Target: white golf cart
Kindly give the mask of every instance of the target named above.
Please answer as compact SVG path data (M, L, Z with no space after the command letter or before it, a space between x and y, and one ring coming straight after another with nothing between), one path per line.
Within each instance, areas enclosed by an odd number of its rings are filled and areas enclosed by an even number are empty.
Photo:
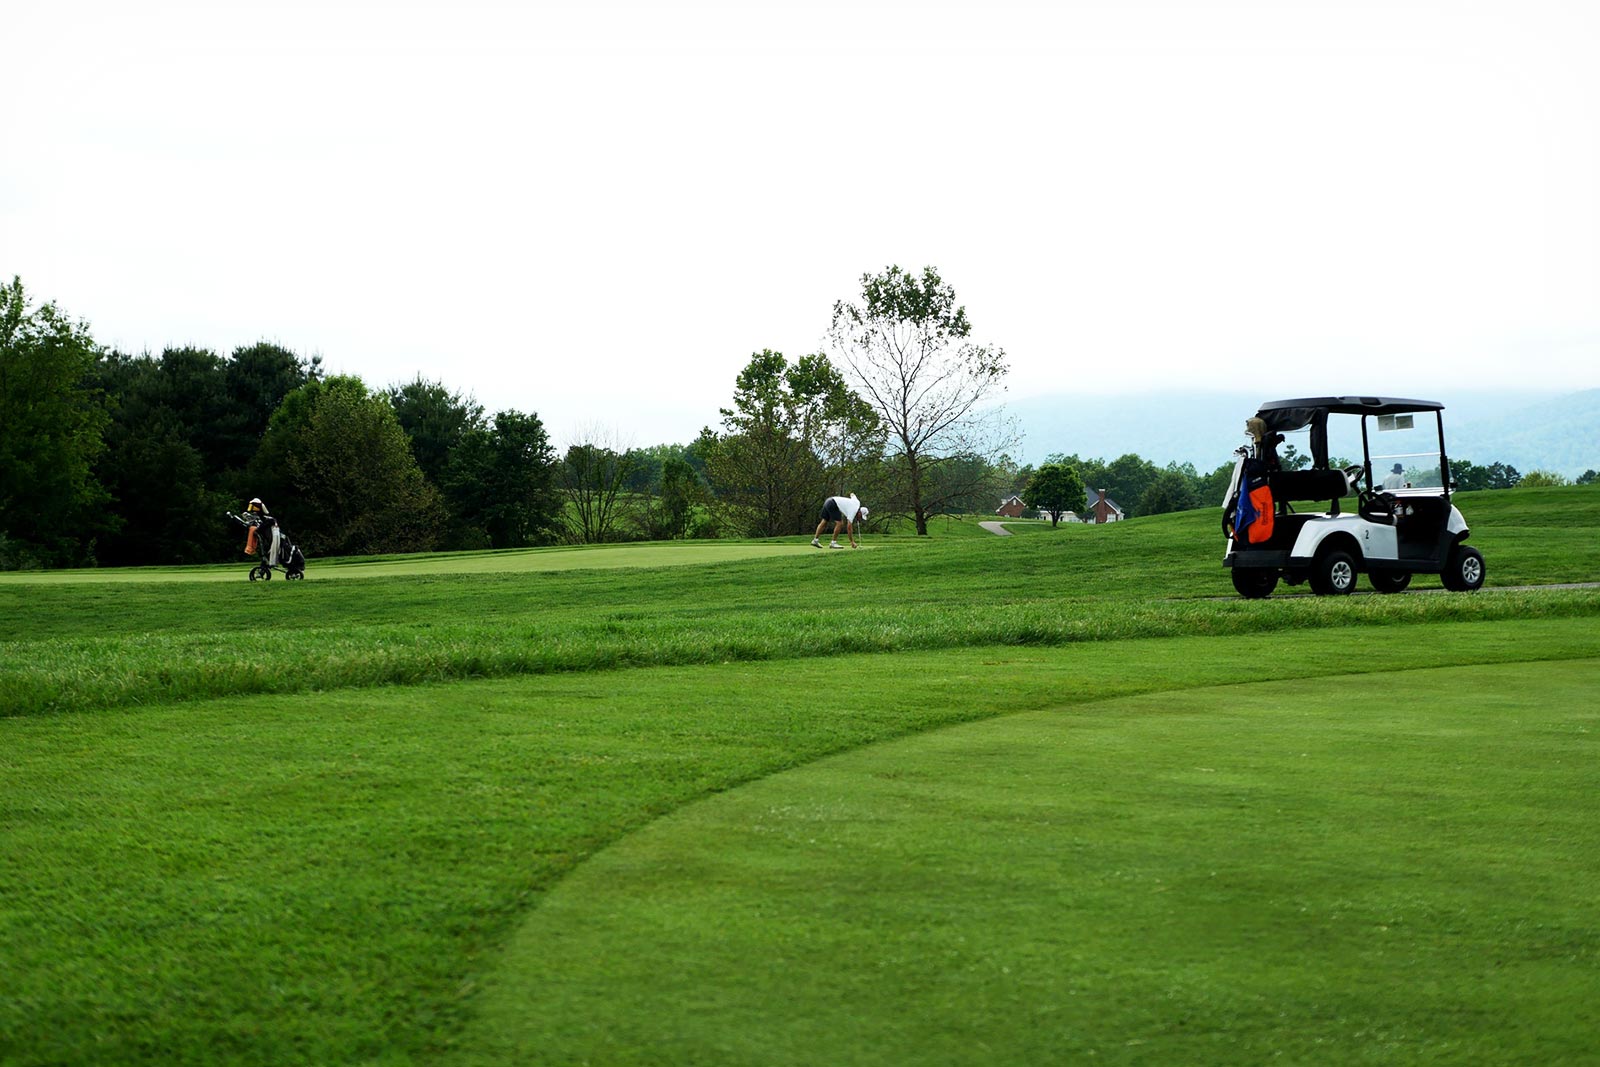
M1361 572L1379 593L1404 591L1414 573L1439 573L1446 589L1469 592L1482 586L1486 571L1481 553L1465 543L1469 530L1460 512L1451 502L1449 465L1444 442L1441 404L1434 401L1354 396L1295 399L1267 402L1246 425L1251 443L1240 450L1224 505L1223 528L1228 541L1223 564L1230 569L1234 588L1245 598L1267 597L1281 579L1294 586L1306 581L1319 596L1351 593ZM1282 469L1290 449L1311 461L1307 469ZM1295 501L1327 502L1327 511L1295 511ZM1360 463L1330 458L1330 440L1335 454L1353 455L1359 445ZM1356 514L1342 513L1341 500L1357 497ZM1304 446L1285 442L1294 434L1305 434Z

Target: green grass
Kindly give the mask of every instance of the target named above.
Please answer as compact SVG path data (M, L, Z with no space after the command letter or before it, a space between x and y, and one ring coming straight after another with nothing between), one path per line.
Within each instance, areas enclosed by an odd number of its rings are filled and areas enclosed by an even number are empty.
M1403 667L1552 662L1600 656L1600 590L1239 600L1229 587L1213 510L1090 529L1078 527L1007 538L961 532L869 538L864 552L816 552L801 539L754 545L630 546L319 563L306 583L211 582L216 571L9 576L0 579L0 1063L426 1063L491 1039L471 1025L491 1003L484 990L526 963L510 938L551 889L598 851L697 799L860 746L1028 709L1059 709L1110 694L1177 692L1251 678L1333 678ZM1600 573L1600 493L1564 489L1484 494L1496 509L1462 500L1494 583L1595 580Z
M1394 664L1510 663L1600 656L1600 627L1591 619L1523 621L1511 643L1501 625L1479 623L1325 629L1308 641L1280 635L1092 643L1065 649L995 649L488 681L197 703L0 721L0 803L8 846L0 864L0 1063L334 1063L430 1061L450 1049L482 1003L478 984L496 974L506 938L546 891L595 852L695 798L865 744L1013 711L1071 706L1113 693L1178 691L1248 677L1344 677Z
M1197 512L1093 528L1077 526L1024 537L886 539L858 552L819 552L799 542L763 546L776 556L726 560L714 566L530 570L528 559L591 560L612 554L634 561L717 551L697 544L510 553L505 573L433 574L427 568L454 564L451 555L386 564L416 568L407 576L326 581L218 584L161 579L146 583L0 583L0 714L23 714L213 697L525 674L952 648L983 644L1065 644L1079 641L1406 621L1591 614L1600 591L1352 598L1349 602L1285 598L1249 605L1231 594L1211 512ZM1513 505L1501 517L1553 512L1562 522L1544 531L1486 521L1475 535L1488 560L1490 581L1588 581L1600 576L1600 494L1584 488L1481 494ZM474 554L473 567L493 567L495 558ZM1418 578L1417 589L1437 588L1437 578Z
M1369 674L1330 684L1275 682L1166 693L1026 713L854 751L696 804L605 851L558 886L517 933L468 1038L473 1062L770 1064L1163 1063L1578 1063L1594 1059L1593 998L1600 951L1600 834L1591 805L1599 780L1600 658L1507 669L1496 666Z

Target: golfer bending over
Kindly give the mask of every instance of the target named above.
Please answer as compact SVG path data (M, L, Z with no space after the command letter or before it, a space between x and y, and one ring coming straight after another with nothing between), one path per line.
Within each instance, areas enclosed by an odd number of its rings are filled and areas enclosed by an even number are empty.
M857 520L865 521L869 515L869 509L861 504L853 493L846 497L835 496L827 499L823 506L819 523L816 529L812 545L821 549L820 535L829 521L834 523L830 548L839 549L843 547L836 541L841 525L846 529L852 548L859 548L854 531Z

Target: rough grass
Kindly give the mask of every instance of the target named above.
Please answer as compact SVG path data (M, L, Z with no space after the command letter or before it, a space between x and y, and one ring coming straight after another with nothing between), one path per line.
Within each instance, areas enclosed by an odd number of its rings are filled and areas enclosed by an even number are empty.
M860 552L824 552L779 543L775 558L726 560L707 566L530 570L530 558L659 560L663 554L701 558L701 545L505 553L506 572L430 573L454 557L420 557L404 577L222 585L206 582L0 583L0 715L450 679L1016 644L1064 644L1082 641L1437 620L1587 615L1600 604L1600 591L1423 595L1438 579L1418 578L1414 594L1334 600L1282 597L1253 605L1234 598L1221 560L1215 513L1205 511L1092 528L1076 526L1019 537L887 538ZM1477 494L1485 519L1473 536L1486 554L1491 585L1527 581L1591 581L1600 576L1600 493L1583 488ZM491 567L499 557L474 554L473 568ZM1550 526L1530 527L1526 515L1550 515Z

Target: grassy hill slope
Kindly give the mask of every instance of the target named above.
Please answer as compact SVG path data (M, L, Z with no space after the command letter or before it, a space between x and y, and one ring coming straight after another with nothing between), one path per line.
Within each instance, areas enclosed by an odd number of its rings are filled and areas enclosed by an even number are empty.
M405 575L230 586L161 572L147 582L0 580L0 1064L437 1064L457 1050L520 925L554 885L600 850L693 800L871 743L1029 709L1068 710L1106 697L1275 678L1327 693L1353 674L1427 666L1502 664L1522 675L1539 663L1600 656L1600 589L1243 601L1228 595L1214 511L1007 538L874 538L863 552L800 550L770 558L662 568L527 570L525 554L507 554L503 572L429 574L430 559L392 561ZM1600 494L1548 489L1463 501L1492 577L1594 578ZM1571 869L1545 870L1545 881L1585 889ZM1380 733L1353 743L1380 758L1389 748Z
M1028 537L879 538L859 552L799 551L701 566L616 569L527 570L527 552L507 554L504 573L430 574L439 556L417 560L411 573L374 578L220 585L162 572L149 583L22 580L0 582L0 715L235 695L493 676L977 646L1031 644L1456 618L1504 618L1589 612L1600 593L1577 591L1558 596L1484 592L1475 599L1411 594L1337 601L1281 598L1253 605L1234 599L1223 567L1217 513L1210 509L1095 528L1072 526ZM1600 486L1460 495L1492 585L1600 579Z

